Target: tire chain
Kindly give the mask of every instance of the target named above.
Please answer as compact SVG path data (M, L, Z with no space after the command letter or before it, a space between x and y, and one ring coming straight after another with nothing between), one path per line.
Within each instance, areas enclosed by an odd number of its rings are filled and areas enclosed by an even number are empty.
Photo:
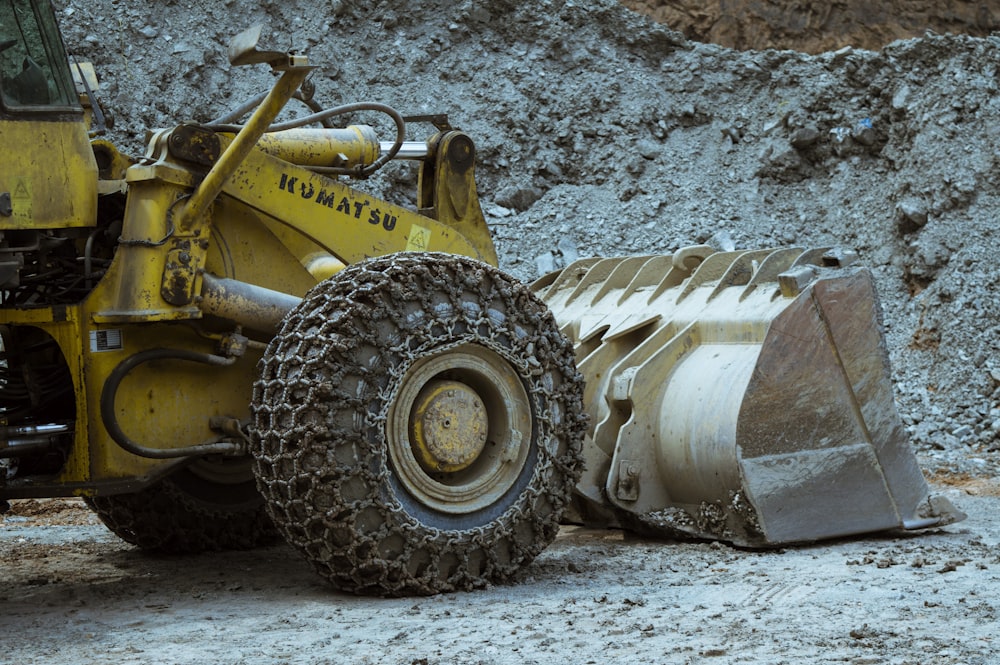
M142 549L173 554L185 554L209 551L250 549L276 541L278 535L261 502L236 509L231 507L213 505L196 499L186 492L168 477L149 487L134 493L108 496L86 497L85 502L109 529L122 539Z
M582 404L582 378L576 371L572 350L544 303L522 285L493 267L453 255L406 253L357 263L313 289L288 317L262 359L254 388L252 449L259 488L278 527L325 578L342 591L388 595L427 594L480 587L509 578L555 538L559 518L582 471L582 442L587 420ZM408 368L422 355L473 342L488 347L512 364L524 383L535 411L539 459L527 487L496 520L466 530L444 530L423 523L410 515L391 489L385 437L387 414Z

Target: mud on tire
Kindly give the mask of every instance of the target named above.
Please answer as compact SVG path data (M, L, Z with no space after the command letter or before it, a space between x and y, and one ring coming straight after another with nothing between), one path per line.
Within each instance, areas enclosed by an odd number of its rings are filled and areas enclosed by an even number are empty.
M86 502L108 528L125 541L147 550L178 554L231 549L249 549L277 541L279 536L266 512L263 499L257 491L252 478L240 483L219 484L206 480L189 469L181 469L153 485L136 493L86 498Z
M278 529L334 587L350 592L386 595L425 594L474 588L509 578L555 539L559 520L581 471L581 447L586 418L582 410L582 382L574 366L572 349L543 303L515 280L480 262L452 255L407 253L360 262L314 288L290 315L262 358L253 398L253 453L259 486ZM436 445L439 437L469 453L460 459ZM467 397L476 404L474 419L465 408L448 409ZM450 413L449 418L434 420L423 408ZM435 431L422 435L416 421ZM456 429L464 434L460 439L447 439Z

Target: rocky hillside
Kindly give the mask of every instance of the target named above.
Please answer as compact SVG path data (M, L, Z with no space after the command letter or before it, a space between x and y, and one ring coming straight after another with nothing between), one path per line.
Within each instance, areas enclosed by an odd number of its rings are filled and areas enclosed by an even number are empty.
M894 43L875 51L846 48L814 55L788 50L739 50L696 42L611 0L476 3L468 0L357 3L337 0L320 3L213 0L200 3L123 3L116 0L57 0L69 44L78 57L93 60L104 78L102 96L118 116L114 140L139 151L144 130L190 119L208 121L265 88L272 78L266 70L230 68L223 52L230 36L256 22L265 23L270 46L304 50L318 66L317 98L327 104L364 100L387 102L408 114L444 112L478 141L480 191L505 268L525 280L573 256L665 252L705 240L724 247L840 244L855 248L875 272L883 302L901 409L921 450L962 471L992 469L998 456L1000 347L999 268L994 253L1000 178L995 143L1000 120L1000 38L935 35ZM369 186L396 200L411 198L416 176L403 164L374 179ZM359 117L384 131L389 127L380 118ZM430 128L415 126L412 138L422 138ZM814 31L829 25L829 18L809 24ZM835 3L832 17L850 4Z

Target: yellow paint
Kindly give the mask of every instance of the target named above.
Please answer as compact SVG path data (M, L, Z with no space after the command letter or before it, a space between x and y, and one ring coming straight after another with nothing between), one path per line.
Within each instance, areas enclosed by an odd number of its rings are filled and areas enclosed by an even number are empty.
M410 234L404 251L426 251L430 245L431 231L424 227L414 223L411 227Z
M12 200L16 202L27 199L29 202L32 197L30 185L30 179L27 177L16 177L14 180L14 184L11 193Z
M374 132L370 127L361 125L352 125L341 129L333 129L299 128L266 134L258 141L258 147L265 152L289 162L305 166L330 167L336 166L341 168L372 164L380 156L379 142Z
M0 152L4 154L5 165L0 177L0 192L9 192L12 205L12 216L0 218L0 230L25 228L42 229L92 226L96 219L98 178L96 161L90 147L81 109L79 120L40 121L29 116L0 119Z
M485 446L488 428L488 417L482 401L476 393L465 384L455 381L434 381L427 384L419 393L412 408L411 448L420 465L430 473L441 472L452 473L466 469L475 462Z
M237 200L307 239L346 264L351 264L366 258L416 248L410 246L413 227L417 227L426 242L425 250L465 255L496 265L497 259L491 236L474 191L475 184L467 179L471 168L460 179L461 186L473 188L462 197L467 201L462 217L456 216L450 204L441 208L423 207L418 196L418 212L378 199L337 180L255 150L249 154L223 186L223 193ZM438 185L438 196L447 197L447 186ZM222 137L222 145L227 146L227 139ZM288 247L301 258L305 256Z

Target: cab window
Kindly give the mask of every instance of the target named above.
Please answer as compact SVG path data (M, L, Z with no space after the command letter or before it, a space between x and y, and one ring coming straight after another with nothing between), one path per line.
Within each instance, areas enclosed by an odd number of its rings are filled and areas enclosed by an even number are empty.
M46 0L42 3L41 12L31 3L0 0L0 98L4 106L12 110L38 110L42 107L68 108L77 105L67 60L53 15Z

